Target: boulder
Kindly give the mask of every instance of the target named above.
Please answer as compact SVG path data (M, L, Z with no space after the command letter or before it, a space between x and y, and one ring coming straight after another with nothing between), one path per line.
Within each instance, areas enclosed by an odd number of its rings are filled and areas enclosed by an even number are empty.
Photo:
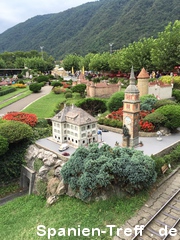
M56 195L64 195L66 192L66 187L63 180L62 179L58 186L56 190Z

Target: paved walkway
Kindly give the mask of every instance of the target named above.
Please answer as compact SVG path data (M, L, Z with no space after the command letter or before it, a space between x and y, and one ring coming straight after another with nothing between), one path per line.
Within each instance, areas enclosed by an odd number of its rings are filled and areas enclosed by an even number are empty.
M130 219L122 226L120 226L124 229L129 228L132 230L134 229L135 225L145 225L151 218L165 203L180 187L180 169L178 169L176 173L171 176L167 181L163 182L161 182L161 185L152 193L150 198L143 207L139 210L135 216ZM113 237L113 240L130 240L133 238L131 237L125 236L125 235L122 230L118 236ZM180 238L180 226L179 224L176 228L178 233L175 237L168 238L174 240L179 240ZM153 235L149 238L144 240L153 240L160 239Z
M52 86L47 86L49 85L45 86L44 86L39 93L33 93L30 95L11 104L7 106L2 109L0 109L0 115L3 115L7 113L7 112L16 111L20 111L22 110L33 102L46 95L50 93L52 88Z

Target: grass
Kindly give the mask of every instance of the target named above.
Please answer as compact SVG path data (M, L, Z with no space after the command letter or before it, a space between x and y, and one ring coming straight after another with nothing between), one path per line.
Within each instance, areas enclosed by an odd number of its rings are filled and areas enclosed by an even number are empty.
M80 224L80 229L87 228L89 229L96 228L107 231L107 234L101 234L101 236L78 237L70 236L71 237L65 236L61 239L88 239L101 240L99 239L107 240L112 239L106 226L109 224L115 225L118 227L122 226L144 203L148 197L147 192L141 193L131 198L120 198L114 197L108 200L90 203L85 203L80 200L66 196L61 196L57 203L49 207L46 206L46 202L41 197L34 195L20 197L0 207L0 224L1 240L16 240L23 239L29 240L48 239L47 236L41 237L37 236L37 225L43 225L47 228L55 228L58 232L58 228L75 228L77 229ZM60 236L55 236L50 239L60 239Z
M18 89L14 92L1 96L0 97L0 109L2 109L2 108L7 106L25 97L31 94L32 92L28 89L30 88L23 89L25 88L21 89L20 88Z
M16 192L20 189L19 183L15 182L8 185L2 186L0 188L0 198L2 198L10 194L12 194Z
M55 111L57 108L58 104L59 104L66 100L65 99L64 94L54 94L53 92L49 92L51 93L41 98L37 101L36 101L22 111L24 112L33 113L37 115L38 118L46 118L53 117L55 114L54 110Z

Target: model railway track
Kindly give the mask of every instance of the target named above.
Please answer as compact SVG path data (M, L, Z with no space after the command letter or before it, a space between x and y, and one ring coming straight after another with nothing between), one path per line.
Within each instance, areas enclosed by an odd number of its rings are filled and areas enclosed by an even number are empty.
M132 236L132 240L164 240L169 238L172 233L173 232L169 232L170 229L175 228L175 230L180 221L180 187L174 194L161 208L147 223L144 227L143 231L141 232L143 233L139 232L133 237ZM165 229L167 230L160 231L161 228Z

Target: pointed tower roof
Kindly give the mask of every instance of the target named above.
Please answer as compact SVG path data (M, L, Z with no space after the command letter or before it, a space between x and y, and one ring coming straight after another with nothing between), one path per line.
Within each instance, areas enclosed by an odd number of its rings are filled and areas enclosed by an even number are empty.
M137 77L139 79L149 79L150 77L148 73L145 69L144 66L141 71Z
M139 93L139 91L135 84L135 82L136 78L135 78L133 66L132 66L131 70L130 79L130 83L128 87L126 88L125 93Z

